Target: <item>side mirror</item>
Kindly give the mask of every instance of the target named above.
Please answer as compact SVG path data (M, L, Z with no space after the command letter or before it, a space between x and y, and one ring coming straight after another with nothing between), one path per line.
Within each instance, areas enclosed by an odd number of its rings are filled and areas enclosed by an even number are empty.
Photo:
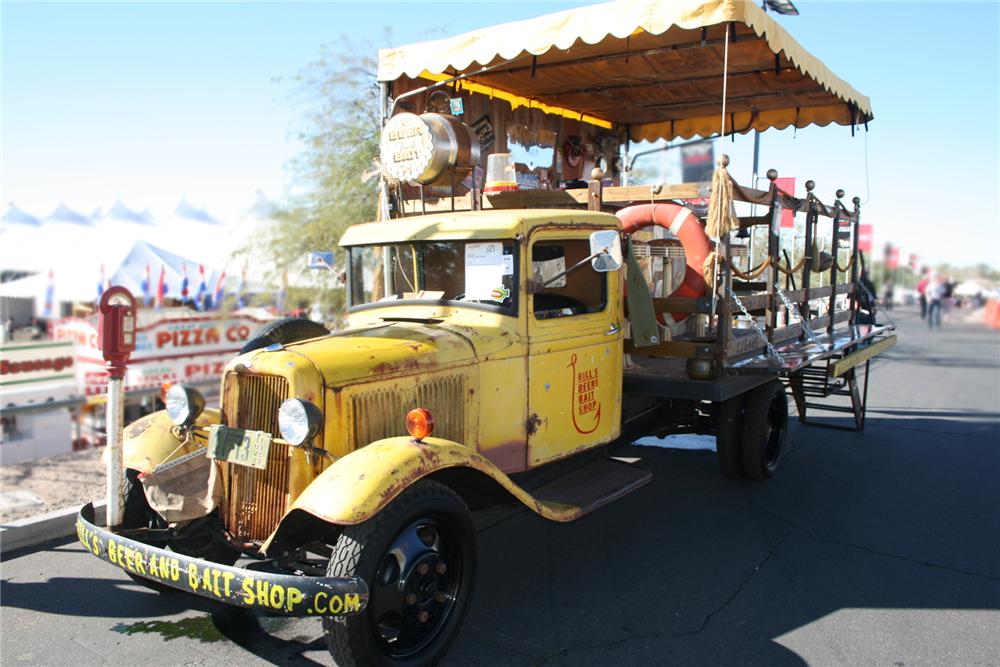
M598 272L610 272L619 270L623 263L623 257L619 233L615 230L603 230L594 232L590 236L590 249L592 258L591 263L594 270Z

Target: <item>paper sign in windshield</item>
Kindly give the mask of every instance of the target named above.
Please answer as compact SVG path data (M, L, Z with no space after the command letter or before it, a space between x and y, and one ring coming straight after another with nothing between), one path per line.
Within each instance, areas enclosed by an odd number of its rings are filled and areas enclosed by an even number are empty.
M482 243L466 243L465 248L465 300L493 300L492 292L497 286L502 284L504 266L502 242L486 242Z

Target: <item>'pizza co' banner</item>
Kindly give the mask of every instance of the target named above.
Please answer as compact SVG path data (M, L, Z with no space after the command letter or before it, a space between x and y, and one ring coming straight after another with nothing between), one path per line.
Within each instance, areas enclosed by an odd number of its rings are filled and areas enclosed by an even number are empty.
M125 391L157 388L166 382L198 383L218 380L226 362L233 357L258 328L267 321L245 315L207 316L184 309L171 309L163 311L139 311L135 350L131 355L125 381ZM87 395L104 394L107 382L103 356L98 346L97 317L87 319L68 319L58 322L52 331L57 340L75 343L76 371L78 381Z

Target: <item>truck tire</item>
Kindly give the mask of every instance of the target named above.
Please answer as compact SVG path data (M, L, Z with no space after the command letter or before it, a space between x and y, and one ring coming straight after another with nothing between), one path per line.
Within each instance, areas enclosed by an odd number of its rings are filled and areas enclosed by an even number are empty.
M442 658L459 631L472 598L476 563L475 537L470 512L461 498L448 487L430 480L421 480L406 490L374 517L360 524L344 528L333 548L327 571L328 576L361 576L369 586L369 601L363 613L351 616L323 618L328 648L336 664L342 667L367 665L416 667L435 664Z
M732 398L718 405L716 420L716 444L717 456L721 469L728 478L738 479L744 477L742 458L742 428L744 420L745 406L745 396L741 395Z
M781 465L788 429L788 404L783 384L777 379L750 392L747 398L744 420L742 448L743 471L749 478L762 481L772 477Z
M240 350L239 355L277 343L286 344L328 335L330 331L320 323L301 318L284 318L267 324L257 331L250 340L248 340Z

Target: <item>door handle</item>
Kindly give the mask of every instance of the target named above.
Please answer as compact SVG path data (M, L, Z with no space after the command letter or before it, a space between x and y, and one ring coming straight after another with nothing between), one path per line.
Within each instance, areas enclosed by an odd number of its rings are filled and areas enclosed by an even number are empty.
M611 336L617 334L621 329L620 325L616 323L611 323L608 331L603 335L607 336Z

